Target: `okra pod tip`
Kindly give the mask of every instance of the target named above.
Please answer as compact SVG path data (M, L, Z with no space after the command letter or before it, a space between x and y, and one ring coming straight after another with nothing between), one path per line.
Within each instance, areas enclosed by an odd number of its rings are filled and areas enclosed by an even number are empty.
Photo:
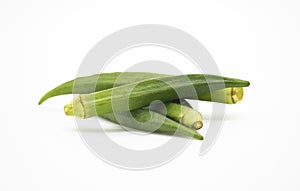
M198 140L203 140L204 139L202 135L198 133L195 133L193 137L194 138Z

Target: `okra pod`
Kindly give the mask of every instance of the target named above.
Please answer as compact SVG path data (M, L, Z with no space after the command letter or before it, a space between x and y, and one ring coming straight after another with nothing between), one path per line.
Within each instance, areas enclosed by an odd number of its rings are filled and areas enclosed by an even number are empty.
M152 101L157 100L164 102L169 102L180 98L197 99L194 95L191 95L191 90L195 90L196 95L202 95L215 90L233 87L247 87L250 83L247 81L219 76L200 74L189 74L191 75L172 76L152 79L146 80L136 83L129 84L105 90L89 94L84 94L77 97L69 104L64 107L65 112L67 115L71 115L82 118L87 118L98 115L116 112L119 112L141 108L149 105ZM179 91L180 95L177 94Z
M144 131L155 132L163 133L172 134L176 133L178 135L182 135L188 137L194 138L198 140L203 140L203 136L199 134L196 130L186 127L158 113L150 111L146 109L140 109L132 111L131 112L131 116L129 112L117 113L118 116L116 119L115 115L113 113L100 115L104 118L116 123L119 123L117 118L122 121L121 122L122 125L132 128ZM132 123L132 117L137 121L140 123ZM147 122L151 119L151 123Z
M105 73L82 77L77 78L64 83L56 87L45 94L39 101L39 105L48 99L56 96L68 94L86 94L108 89L115 87L132 83L153 78L165 77L171 75L163 74L152 73L142 72L116 72L112 73ZM229 94L236 92L230 88L224 91L209 92L203 95L199 95L199 100L212 101L213 97L215 102L225 103L229 104L236 103L229 100L237 100ZM236 94L242 97L243 94ZM120 77L121 75L121 80L116 80ZM225 94L226 98L223 98Z

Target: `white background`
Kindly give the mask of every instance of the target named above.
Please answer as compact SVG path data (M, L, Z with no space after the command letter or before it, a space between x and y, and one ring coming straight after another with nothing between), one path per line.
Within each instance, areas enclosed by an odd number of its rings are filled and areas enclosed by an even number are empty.
M109 1L103 2L94 0L82 1L41 1L1 0L0 5L0 59L1 101L0 113L1 117L0 150L0 190L97 190L104 189L157 190L296 190L300 190L300 162L299 147L300 143L299 110L299 73L300 27L299 0L277 0L181 1ZM81 140L72 117L65 117L62 106L72 98L68 96L50 100L41 106L37 105L39 98L49 89L74 77L81 62L88 51L100 40L115 31L131 25L148 24L165 24L179 28L194 36L210 51L223 75L250 80L252 86L246 89L243 102L233 106L228 106L222 132L213 148L203 157L197 156L202 142L193 141L181 155L166 165L147 171L128 171L111 166L93 155ZM137 140L136 144L143 140L148 143L163 136L152 136ZM117 133L119 137L126 137L127 133Z

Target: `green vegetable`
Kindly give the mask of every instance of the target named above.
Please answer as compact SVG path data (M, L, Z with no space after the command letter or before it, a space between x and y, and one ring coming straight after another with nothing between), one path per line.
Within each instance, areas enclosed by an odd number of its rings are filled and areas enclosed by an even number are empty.
M68 94L84 94L91 93L119 86L137 82L153 78L166 77L171 75L153 73L141 72L115 72L113 73L107 73L97 74L89 76L77 78L64 83L51 90L44 95L39 101L39 105L51 97ZM209 92L204 95L200 95L198 100L211 101L211 98L214 98L214 102L227 103L227 104L236 103L231 101L234 97L227 93L232 91L231 87L225 91L220 90L215 92ZM122 79L118 80L119 76ZM226 98L223 98L225 94Z
M88 118L93 116L116 112L119 112L141 108L150 105L151 102L155 100L160 100L163 102L169 102L180 98L197 99L199 98L192 95L191 91L195 90L197 95L202 95L215 90L231 87L246 87L250 84L248 81L212 75L198 74L190 74L192 75L172 76L146 80L136 83L129 84L89 94L84 94L77 97L69 104L65 106L64 110L67 115L71 115L82 118ZM181 93L178 96L176 92Z
M200 135L196 130L189 128L186 127L162 115L155 112L150 111L146 109L140 109L132 111L131 110L131 114L135 120L136 120L141 123L133 123L129 112L119 113L115 115L118 115L117 119L116 118L113 113L101 115L104 118L116 123L120 123L116 120L118 119L121 120L121 124L132 128L145 131L172 134L176 133L178 135L183 135L188 137L192 137L199 140L203 140L203 136ZM149 120L151 120L151 123L149 123Z
M202 117L201 113L195 110L190 107L178 104L179 103L175 103L169 102L171 103L167 103L163 106L164 105L155 105L150 108L153 111L163 114L165 114L170 118L188 127L192 127L196 129L199 129L203 127Z

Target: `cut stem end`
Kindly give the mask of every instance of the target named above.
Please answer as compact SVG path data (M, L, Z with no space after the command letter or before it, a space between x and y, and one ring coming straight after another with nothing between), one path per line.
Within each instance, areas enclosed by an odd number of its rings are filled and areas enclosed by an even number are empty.
M74 116L73 109L73 104L69 104L64 106L64 111L67 116Z
M196 121L193 125L193 127L197 130L202 128L203 126L203 122L201 121Z
M232 99L232 102L235 103L242 101L244 92L243 89L244 88L232 88L231 92L232 96L231 95Z

